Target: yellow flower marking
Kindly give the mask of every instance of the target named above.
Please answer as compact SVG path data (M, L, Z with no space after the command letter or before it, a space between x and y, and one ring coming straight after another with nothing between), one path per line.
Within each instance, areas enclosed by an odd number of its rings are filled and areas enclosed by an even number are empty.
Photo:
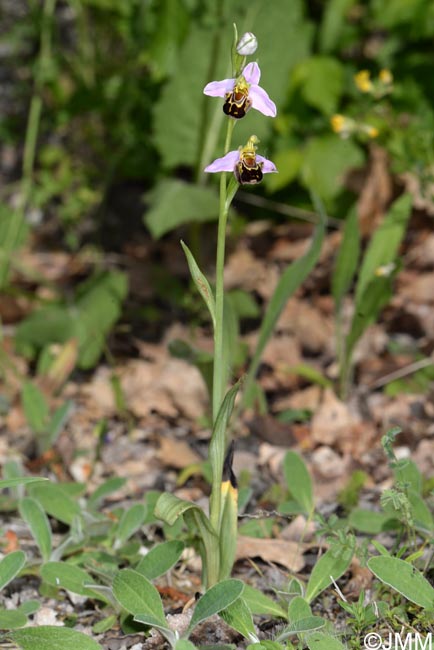
M373 84L370 78L370 72L367 70L361 70L354 76L354 80L357 87L361 92L368 93L372 92L373 88Z

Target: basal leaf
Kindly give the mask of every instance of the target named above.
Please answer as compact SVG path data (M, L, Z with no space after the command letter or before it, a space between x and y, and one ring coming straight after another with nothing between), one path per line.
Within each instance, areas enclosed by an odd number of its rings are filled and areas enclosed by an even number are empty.
M39 502L44 510L51 516L68 525L72 524L74 518L81 516L81 510L79 504L71 498L61 486L53 483L45 483L29 487L29 494Z
M157 590L147 578L138 572L131 569L122 569L115 577L113 584L113 592L116 599L123 608L135 616L142 614L148 614L154 618L162 626L167 627L167 625L160 596Z
M50 556L52 547L52 541L51 530L47 515L38 501L31 497L24 497L19 504L20 513L23 519L28 525L41 553L43 561L47 562Z
M344 548L337 554L335 549L329 549L319 558L314 567L310 576L306 589L306 599L308 603L312 602L318 595L322 591L332 583L332 579L336 580L346 571L350 564L353 556L352 548Z
M5 555L0 562L0 590L2 589L10 582L14 579L24 566L26 562L26 554L22 551L18 550Z
M377 578L397 591L410 601L426 609L430 610L434 609L434 589L425 577L411 564L395 557L376 556L369 559L368 563L368 567L374 574Z
M135 568L136 571L144 575L148 580L152 580L162 575L171 569L178 561L184 549L184 543L175 539L170 541L159 543L146 554Z
M253 615L265 615L276 616L280 618L286 618L286 614L285 610L268 596L264 594L258 589L246 584L243 591L243 598Z
M245 585L239 580L228 579L230 580L224 580L216 584L207 591L197 602L189 625L188 634L201 622L220 612L224 609L228 607L237 600L242 593Z
M287 486L293 497L308 515L312 513L314 508L313 495L313 487L311 478L304 462L298 454L289 450L284 457L283 468L285 478Z
M25 628L9 634L7 636L23 650L102 650L102 647L94 640L85 634L80 632L66 627L56 626L40 626Z
M360 251L360 237L357 212L355 206L348 215L343 226L343 237L337 253L335 266L332 277L332 294L338 309L340 304L350 287L358 266Z

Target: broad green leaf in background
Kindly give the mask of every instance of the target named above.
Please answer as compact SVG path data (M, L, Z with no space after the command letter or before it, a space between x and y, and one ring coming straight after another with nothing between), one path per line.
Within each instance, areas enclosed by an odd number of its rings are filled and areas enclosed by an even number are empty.
M155 104L154 119L155 142L165 167L174 167L178 165L194 165L198 161L200 130L204 105L211 114L217 110L222 119L212 131L218 131L224 117L222 109L223 102L220 98L203 97L203 87L211 81L232 76L229 67L232 36L232 23L236 22L240 35L245 31L253 31L258 39L259 47L256 55L262 72L261 83L278 107L284 100L287 90L289 75L293 67L308 54L313 31L311 26L304 18L303 3L299 0L275 0L271 3L264 3L259 0L251 0L248 4L248 13L253 19L246 19L246 3L242 0L235 0L231 4L231 10L219 35L213 29L193 26L180 52L177 70L163 90L160 100ZM253 132L264 142L273 128L272 119L267 119L252 109L246 120L240 120L237 126L236 146L246 142ZM206 164L223 153L212 150ZM218 35L220 47L216 58L215 46ZM208 72L213 65L215 71L211 79ZM288 47L288 34L291 34L291 47Z
M215 301L213 293L209 283L207 279L201 271L195 260L193 255L185 243L181 240L181 245L184 251L192 278L210 313L214 329L215 329Z
M306 599L308 603L312 602L320 593L332 583L332 580L337 580L346 571L350 564L353 556L353 549L345 547L339 550L332 548L328 550L319 558L314 567L310 576L306 589Z
M302 95L306 103L322 112L327 116L331 116L336 110L343 91L344 71L343 65L336 58L325 56L313 56L299 63L294 72L292 82L295 87L300 86Z
M348 140L343 140L337 135L331 134L320 136L314 136L308 141L303 153L303 164L301 178L305 187L316 193L325 200L329 200L336 196L342 190L345 173L351 168L360 167L364 161L364 156L362 150L355 142Z
M52 549L52 539L51 530L48 518L40 503L31 497L25 497L19 501L19 510L22 518L27 523L41 553L44 562L48 562Z
M392 529L399 525L396 519L391 518L390 514L360 508L356 508L349 514L349 522L350 526L363 533L376 535L385 530Z
M283 466L283 470L287 486L293 497L296 501L303 509L306 514L310 515L314 509L312 481L306 466L303 460L296 452L288 451L284 457Z
M423 575L411 564L395 557L376 556L369 559L368 563L368 567L380 581L388 585L401 594L407 599L423 608L430 610L434 610L434 589Z
M304 281L315 265L319 257L325 232L325 216L321 210L320 222L316 227L310 247L303 256L288 266L283 273L271 298L262 321L256 349L249 367L244 387L243 398L243 403L250 402L253 383L260 363L261 356L284 307L289 299Z
M275 192L289 185L298 175L302 166L303 160L303 155L300 149L293 148L291 149L285 149L273 154L273 160L279 172L278 174L269 174L266 178L266 189L270 192Z
M30 381L25 381L23 385L21 395L24 412L28 423L34 432L38 434L41 434L45 432L48 425L49 410L47 402L43 394L35 384Z
M81 516L81 510L79 504L71 498L61 486L53 483L42 484L30 486L28 490L30 495L39 502L46 513L64 523L68 525L72 524L74 517Z
M140 529L145 519L147 512L146 506L142 504L136 504L123 511L115 533L114 549L118 549L136 532Z
M394 262L398 253L399 247L405 235L411 211L412 201L412 196L409 194L404 194L394 202L380 225L375 231L371 238L364 257L357 284L356 291L356 304L361 304L362 298L366 293L368 287L372 281L377 275L378 269Z
M23 650L102 650L102 647L94 640L85 634L80 632L66 627L56 626L41 626L25 628L9 634L7 636Z
M79 351L78 364L80 368L87 369L93 366L99 358L104 346L106 336L118 319L121 313L121 304L127 293L127 275L119 271L108 271L99 274L82 283L78 288L74 299L70 303L51 305L36 310L19 324L16 331L16 346L18 351L29 356L33 356L45 346L55 342L62 343L75 338L79 340Z
M174 650L196 650L196 646L188 640L186 639L178 639L175 645L175 646Z
M171 569L178 561L184 549L184 543L177 540L172 540L156 544L141 560L135 568L136 571L144 575L148 580L152 580L162 575Z
M320 25L319 42L321 51L328 52L332 50L338 45L341 34L347 24L347 15L350 8L355 4L356 0L329 0L325 5L323 18Z
M310 650L345 650L346 646L343 645L337 638L325 633L319 632L314 632L306 636L305 641L309 649Z
M244 600L241 596L225 609L221 610L219 614L228 625L230 626L251 642L259 642L252 617L252 613Z
M43 580L54 587L61 588L76 594L83 596L90 596L94 598L98 598L97 592L94 593L90 588L85 587L85 584L91 584L93 580L90 575L83 569L67 562L61 561L57 562L48 562L41 567L41 576Z
M131 569L122 569L115 577L113 584L113 592L116 599L123 608L134 616L142 614L148 614L154 618L162 627L167 627L162 602L159 594L157 590L150 581L141 574Z
M185 35L189 21L189 13L184 3L177 0L160 0L157 15L157 24L154 30L152 39L149 46L150 61L153 73L158 79L174 72L176 68L177 58L179 54L179 47Z
M203 222L217 219L219 211L219 202L218 195L214 188L206 188L193 185L177 179L164 179L147 195L146 199L150 206L145 214L145 222L155 240L178 226L188 223L197 222Z
M238 599L242 593L245 585L240 580L228 579L220 582L209 589L197 602L188 629L188 634L201 622L218 613L228 607Z
M338 310L343 299L350 287L358 266L360 251L360 236L358 224L358 217L355 205L348 215L343 226L343 236L337 253L335 266L332 277L332 294Z
M6 555L0 562L0 590L4 588L6 585L14 579L24 566L26 562L26 556L23 551L17 550Z
M243 598L253 615L267 615L282 618L286 618L286 612L280 605L264 594L258 589L246 584L243 591Z

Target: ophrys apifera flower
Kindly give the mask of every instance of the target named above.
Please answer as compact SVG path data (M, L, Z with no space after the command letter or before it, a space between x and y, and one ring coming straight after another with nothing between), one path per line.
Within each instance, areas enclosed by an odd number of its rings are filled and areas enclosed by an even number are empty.
M222 97L226 100L223 106L223 110L227 115L237 119L243 118L250 108L254 108L267 116L275 117L277 111L274 103L263 88L258 85L261 74L260 69L257 63L252 62L247 64L238 78L210 82L204 89L204 94L215 97Z
M269 173L278 172L273 162L256 153L256 146L260 140L254 135L252 135L245 146L235 151L231 151L224 156L215 160L205 168L205 172L212 173L232 171L239 184L256 184L261 182L264 174Z

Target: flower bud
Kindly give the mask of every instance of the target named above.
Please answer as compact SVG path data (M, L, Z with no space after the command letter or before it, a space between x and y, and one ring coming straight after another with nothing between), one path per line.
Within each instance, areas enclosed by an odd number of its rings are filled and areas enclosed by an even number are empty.
M258 46L257 38L253 33L247 32L240 38L237 44L236 49L237 53L242 56L248 56L254 54Z

